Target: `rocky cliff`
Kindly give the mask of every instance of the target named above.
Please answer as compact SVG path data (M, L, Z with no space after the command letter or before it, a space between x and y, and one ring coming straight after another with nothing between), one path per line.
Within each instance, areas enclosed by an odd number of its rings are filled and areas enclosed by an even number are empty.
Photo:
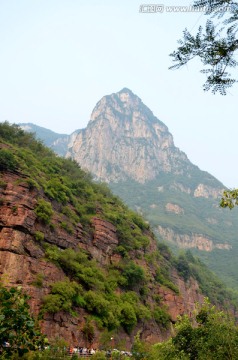
M31 310L35 316L39 315L41 328L51 341L55 337L62 337L71 345L85 345L84 327L89 320L94 328L93 346L99 346L103 334L113 334L116 344L123 341L125 347L129 348L137 331L141 330L144 339L152 343L168 337L170 330L170 325L176 321L177 316L185 313L190 314L194 309L196 302L203 302L203 288L212 289L213 301L230 305L230 296L219 283L215 282L209 271L209 285L197 271L199 265L191 255L187 258L175 259L166 246L159 246L148 225L135 213L131 211L103 185L97 185L72 161L57 157L27 134L15 127L11 128L8 124L0 124L1 145L0 150L1 161L0 168L0 271L2 283L7 286L21 285L30 296ZM192 272L189 266L189 257L195 266Z
M238 278L235 274L236 253L238 255L236 214L229 214L219 209L219 199L224 189L223 185L211 175L192 164L184 153L174 145L173 138L166 125L153 115L152 111L134 94L130 90L125 88L118 92L104 97L98 102L93 111L87 128L74 135L70 141L67 156L72 157L85 169L89 170L95 178L107 182L113 190L117 194L130 206L145 216L154 227L159 239L171 242L179 247L193 249L200 252L199 254L216 273L232 286L238 286ZM224 256L229 258L229 270L224 270L223 255L224 251L229 253ZM213 258L213 252L221 251ZM211 252L207 257L203 252Z
M119 243L116 228L112 223L97 217L92 218L90 231L85 231L84 227L79 223L75 226L73 234L69 234L59 226L59 215L55 204L55 213L52 220L54 227L53 231L39 221L34 211L40 194L38 190L32 188L26 183L27 178L22 174L4 172L1 177L1 183L5 185L1 188L0 247L0 272L3 283L9 286L21 285L26 292L31 296L31 308L34 314L38 314L42 305L42 298L49 293L51 284L64 279L66 275L64 271L55 264L46 260L44 247L36 239L36 232L44 233L44 242L54 245L61 249L76 249L80 246L85 251L102 266L111 266L121 261L121 256L115 250ZM196 302L201 302L203 298L197 282L192 278L186 283L174 269L171 276L180 293L176 293L168 288L154 283L155 268L147 263L142 254L138 260L135 252L133 256L136 263L146 268L151 279L149 283L150 293L146 300L147 304L154 304L153 296L158 295L161 299L161 304L167 308L173 323L178 315L192 312ZM81 330L84 324L87 313L84 309L77 308L77 316L73 316L66 312L61 311L54 314L45 314L40 326L50 339L60 336L71 344L84 344ZM155 342L167 336L169 330L164 330L152 319L144 323L144 338L151 342ZM118 337L122 336L127 339L128 347L133 336L142 324L139 324L130 336L120 331ZM150 236L150 245L145 253L150 254L156 251L156 244L154 239ZM99 329L93 345L98 345L100 334ZM36 286L40 273L42 277L42 286Z
M107 182L114 193L120 196L127 204L145 217L153 227L159 239L168 242L178 248L190 249L201 257L229 286L238 288L238 277L236 269L236 259L238 255L238 244L237 239L238 227L236 210L229 213L225 210L219 209L219 202L224 186L211 175L192 164L184 153L174 145L173 138L166 125L156 117L148 107L129 89L125 88L118 92L104 97L98 102L93 111L87 128L75 132L68 138L67 149L67 156L76 160L82 168L90 171L95 179ZM53 149L58 140L54 140L51 144Z
M148 180L154 179L162 172L169 173L173 170L176 174L182 174L187 171L187 168L190 164L185 154L180 151L174 145L172 135L168 132L168 128L154 116L152 112L143 104L141 100L128 89L124 89L119 92L102 98L97 104L93 111L88 125L86 129L82 130L75 136L69 144L69 149L67 156L73 157L84 169L90 170L96 178L108 182L115 182L132 179L140 183L144 183Z

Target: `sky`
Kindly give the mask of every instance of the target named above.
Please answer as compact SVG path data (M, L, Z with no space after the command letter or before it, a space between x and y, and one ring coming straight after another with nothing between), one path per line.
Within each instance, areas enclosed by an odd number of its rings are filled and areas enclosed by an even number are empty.
M161 0L157 2L129 0L0 0L0 122L7 120L11 123L30 122L57 132L69 134L78 129L85 128L95 105L103 96L120 91L124 87L131 89L153 112L166 125L173 136L175 145L185 152L190 160L202 170L209 172L229 188L238 187L237 154L237 136L238 132L237 109L238 102L237 85L230 89L227 96L215 95L203 91L202 87L205 77L199 71L203 67L198 61L191 63L179 70L168 70L173 61L169 55L175 49L185 27L195 34L198 26L207 20L203 12L166 11L166 6L190 6L192 1L184 0ZM164 4L164 12L151 13L139 12L140 6L149 4Z

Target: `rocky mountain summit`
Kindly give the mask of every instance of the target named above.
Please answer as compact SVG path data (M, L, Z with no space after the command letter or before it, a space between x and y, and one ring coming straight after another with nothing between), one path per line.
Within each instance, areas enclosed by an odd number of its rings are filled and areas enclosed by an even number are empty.
M91 344L96 347L103 344L110 347L110 338L113 334L116 345L123 341L125 348L129 349L137 332L141 330L142 338L151 343L167 338L170 333L170 325L175 322L178 315L191 314L197 302L201 303L205 295L220 306L227 306L234 311L231 295L206 267L189 253L176 258L164 244L158 244L148 224L137 214L129 209L104 185L93 182L88 174L81 170L75 162L57 156L34 138L17 127L5 123L0 125L0 270L2 284L6 286L21 286L31 297L30 303L32 313L39 318L40 327L52 342L56 337L65 339L71 345L86 345L85 332L90 328Z
M231 284L231 273L236 279L236 286L238 286L238 278L235 274L235 260L232 255L232 251L237 252L236 218L237 214L229 214L223 210L219 209L219 199L224 189L224 185L207 172L201 170L195 165L190 162L185 153L174 145L173 138L166 125L156 117L148 107L130 90L125 88L118 92L104 97L98 102L93 111L87 128L80 131L70 141L67 156L76 160L82 168L89 170L96 179L107 182L113 190L117 194L130 206L146 217L153 226L159 239L164 240L179 247L191 249L205 260L218 275ZM229 257L229 280L223 265L223 251L227 252L225 257Z
M182 174L189 170L191 164L186 155L174 146L173 139L166 126L159 120L155 117L150 109L144 105L140 98L134 94L130 90L125 88L118 92L109 96L105 96L98 102L93 111L90 120L86 129L80 131L72 140L68 146L69 148L67 156L74 159L84 168L90 171L98 179L107 182L117 182L132 179L140 183L155 179L161 173L169 173L172 171L176 174Z
M219 208L219 199L225 187L219 180L190 162L185 153L175 146L172 135L165 124L157 118L147 106L130 90L125 88L120 91L104 97L96 104L87 127L76 131L68 137L66 156L76 160L82 168L90 172L96 180L103 181L133 209L145 217L153 228L159 240L168 242L175 250L179 248L189 249L202 258L210 268L232 287L238 288L238 279L236 261L238 254L238 236L237 209L231 212ZM62 142L62 136L50 143L53 150L57 151L57 141Z

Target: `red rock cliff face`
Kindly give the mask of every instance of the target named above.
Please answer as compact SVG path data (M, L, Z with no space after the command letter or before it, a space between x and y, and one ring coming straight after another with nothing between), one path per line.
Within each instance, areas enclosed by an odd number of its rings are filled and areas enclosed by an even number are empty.
M14 173L4 173L1 179L6 185L1 188L0 195L1 202L0 211L0 272L3 283L9 286L21 285L26 292L31 296L30 305L33 313L38 315L42 301L42 297L50 292L50 283L64 279L64 271L45 259L43 249L35 239L34 232L39 231L44 233L46 242L57 245L60 249L71 248L75 249L79 246L88 251L95 260L103 266L110 263L117 263L121 256L113 252L118 244L118 239L115 226L109 222L96 217L92 219L91 231L86 231L80 223L76 225L71 235L58 226L60 220L56 210L53 217L54 230L50 230L38 222L34 211L37 201L37 197L44 196L35 189L30 189L24 176ZM173 278L179 289L179 295L161 285L151 286L151 294L146 301L153 303L153 295L158 294L162 303L168 308L172 321L176 320L177 315L193 312L195 302L201 302L203 298L199 291L198 285L192 278L186 285L174 270ZM83 344L82 335L80 331L85 321L86 312L82 309L78 309L78 316L74 317L64 312L60 312L54 315L45 315L41 324L43 332L51 339L56 337L62 337L70 344ZM151 321L141 325L143 329L143 338L151 342L155 342L167 337L170 330L162 331L155 321ZM153 277L154 267L144 260L144 255L141 251L141 256L134 260L140 265ZM128 348L131 343L132 339L138 330L136 327L130 336L122 331L118 333L118 337L123 337ZM43 284L41 288L37 288L34 284L39 274L43 274ZM148 252L153 252L156 248L155 240L151 240ZM98 345L100 331L97 331L94 346ZM57 204L52 205L57 211Z

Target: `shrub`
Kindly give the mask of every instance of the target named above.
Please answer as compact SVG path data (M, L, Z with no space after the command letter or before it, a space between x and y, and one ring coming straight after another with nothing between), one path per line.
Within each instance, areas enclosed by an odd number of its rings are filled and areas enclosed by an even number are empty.
M148 320L152 318L152 314L150 309L144 305L140 304L139 304L137 305L136 306L136 315L138 319L143 320Z
M36 279L32 282L32 286L33 285L39 288L42 288L43 284L44 276L42 273L38 273L35 278Z
M78 293L81 291L81 287L75 282L71 282L67 279L65 280L56 282L51 285L51 294L46 295L43 299L43 312L46 312L55 313L61 310L72 312L72 307L75 302L77 298Z
M40 232L41 231L36 231L34 235L36 241L40 242L44 240L44 233Z
M164 308L156 306L153 312L153 316L156 322L164 328L167 328L169 324L170 320L170 316Z
M69 224L65 222L61 222L60 226L70 234L73 234L73 229L72 228Z
M61 212L70 219L77 223L79 220L79 218L74 211L71 210L69 206L63 206Z
M149 226L143 219L140 215L136 213L132 213L132 221L142 230L149 229Z
M60 252L57 246L53 245L54 246L48 245L46 247L45 254L46 258L55 263L56 261L57 263L60 255Z
M148 357L150 350L150 345L146 342L140 339L140 332L138 332L134 338L134 343L133 341L132 349L133 359L137 360L141 360L148 359Z
M157 268L155 278L156 281L162 285L166 286L166 287L171 289L172 290L176 293L177 293L178 295L179 291L176 285L172 283L172 281L168 279L168 271L164 270L166 269Z
M179 274L183 277L186 282L192 274L191 273L191 269L188 261L184 255L180 255L175 261L175 265L177 269Z
M8 170L13 171L18 167L18 163L11 151L6 149L0 149L0 160L1 158L0 167L0 171L4 171Z
M14 213L16 215L18 212L18 208L15 204L12 208L13 215Z
M48 181L45 188L45 193L50 199L54 199L59 202L63 204L65 204L69 201L72 196L70 189L59 181L58 179L52 179Z
M132 261L130 261L125 267L122 274L127 280L127 287L131 289L132 289L136 286L141 284L145 279L145 274L143 269L138 265L137 265Z
M36 207L35 210L34 210L39 220L43 222L45 224L49 224L52 216L53 214L53 210L51 204L43 199L39 199Z
M106 360L109 358L107 357L106 357L105 353L100 351L99 353L98 351L89 358L92 360Z
M94 327L92 323L89 319L87 319L81 331L82 331L83 337L85 341L87 346L92 344L95 336L95 332Z
M34 188L38 189L40 188L37 182L34 180L30 178L28 180L27 178L27 183L29 187L29 190L33 190Z
M120 245L116 247L115 252L119 254L123 257L125 258L128 257L128 251L121 245Z
M86 308L88 311L93 312L100 316L101 317L106 316L108 312L109 302L105 299L103 295L99 293L96 293L90 290L85 294Z
M135 311L132 305L128 303L125 302L122 306L121 311L121 316L120 321L122 325L127 333L131 333L131 332L133 328L136 324L137 323L137 319Z
M53 313L57 313L58 311L62 310L61 298L60 295L56 294L49 294L45 296L44 295L43 302L43 312Z

